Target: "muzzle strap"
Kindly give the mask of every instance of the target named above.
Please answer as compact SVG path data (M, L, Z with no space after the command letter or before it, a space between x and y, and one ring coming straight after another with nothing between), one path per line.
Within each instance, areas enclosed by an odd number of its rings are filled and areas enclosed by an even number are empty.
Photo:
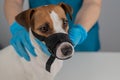
M40 35L39 35L33 31L32 30L33 35L38 39L42 41L46 40L45 39L45 37Z
M51 55L47 61L46 65L46 69L49 73L51 70L50 71L51 67L51 66L54 61L55 61L55 57Z
M57 56L56 55L57 46L61 45L59 44L63 42L68 42L72 44L70 38L69 40L68 34L63 33L59 33L53 34L47 37L45 37L36 33L33 31L32 30L33 35L38 39L41 41L44 41L47 47L48 47L48 51L52 54L51 55L49 58L46 63L46 70L49 72L51 72L51 67L55 60L55 58L56 58L60 60L64 60L70 58L70 57L63 59L62 59Z
M49 73L50 72L51 66L55 59L55 58L52 54L47 61L46 64L46 69ZM39 35L33 31L32 30L33 35L38 39L42 41L46 40L44 39L46 38L42 36L40 35Z

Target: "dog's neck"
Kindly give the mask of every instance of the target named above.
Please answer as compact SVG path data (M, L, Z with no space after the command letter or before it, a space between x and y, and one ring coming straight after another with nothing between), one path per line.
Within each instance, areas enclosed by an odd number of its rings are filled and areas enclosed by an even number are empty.
M41 50L41 46L37 43L33 34L30 28L29 30L29 34L30 40L34 48L35 52L37 55L37 57L35 57L30 54L30 57L31 61L29 61L29 62L24 59L21 59L21 63L24 64L22 66L24 69L25 74L27 74L27 76L25 77L32 78L30 77L34 78L31 80L43 80L41 79L48 80L53 80L53 79L55 76L60 70L63 64L63 60L60 60L56 58L51 67L51 69L49 73L46 69L46 63L48 60L50 56L49 56ZM37 78L39 79L36 79Z

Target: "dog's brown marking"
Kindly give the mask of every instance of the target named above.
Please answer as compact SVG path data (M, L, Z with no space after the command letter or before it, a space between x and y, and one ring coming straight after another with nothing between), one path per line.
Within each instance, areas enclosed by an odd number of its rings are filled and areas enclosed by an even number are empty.
M17 22L23 26L24 26L28 31L30 26L32 30L38 34L39 34L46 37L54 33L55 32L53 27L53 23L51 19L50 14L52 11L56 12L57 14L60 18L60 19L64 21L65 20L67 20L66 17L67 12L69 14L71 19L72 19L72 9L69 5L62 3L61 3L57 5L52 5L44 6L40 7L27 10L17 15L15 19L16 19ZM64 26L64 23L63 26L62 26L65 31L67 32L68 28L68 25Z
M62 7L65 12L66 15L68 13L70 17L71 21L72 19L73 10L72 7L67 4L63 3L59 3L58 5Z

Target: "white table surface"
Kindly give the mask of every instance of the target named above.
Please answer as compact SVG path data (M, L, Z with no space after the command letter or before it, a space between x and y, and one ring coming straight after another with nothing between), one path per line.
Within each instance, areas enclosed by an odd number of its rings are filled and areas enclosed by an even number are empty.
M71 59L64 62L64 66L63 67L56 77L55 80L120 80L120 52L104 52L100 53L101 52L97 53L76 53Z

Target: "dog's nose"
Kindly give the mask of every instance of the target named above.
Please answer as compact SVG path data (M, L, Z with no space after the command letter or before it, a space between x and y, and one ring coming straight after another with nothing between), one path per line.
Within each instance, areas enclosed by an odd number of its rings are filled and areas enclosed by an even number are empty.
M64 56L68 56L72 54L72 47L68 45L64 46L62 49L61 47L61 51Z
M61 43L58 47L56 52L56 56L60 59L64 60L69 58L72 57L73 53L74 55L74 48L71 43L67 42L65 42Z

